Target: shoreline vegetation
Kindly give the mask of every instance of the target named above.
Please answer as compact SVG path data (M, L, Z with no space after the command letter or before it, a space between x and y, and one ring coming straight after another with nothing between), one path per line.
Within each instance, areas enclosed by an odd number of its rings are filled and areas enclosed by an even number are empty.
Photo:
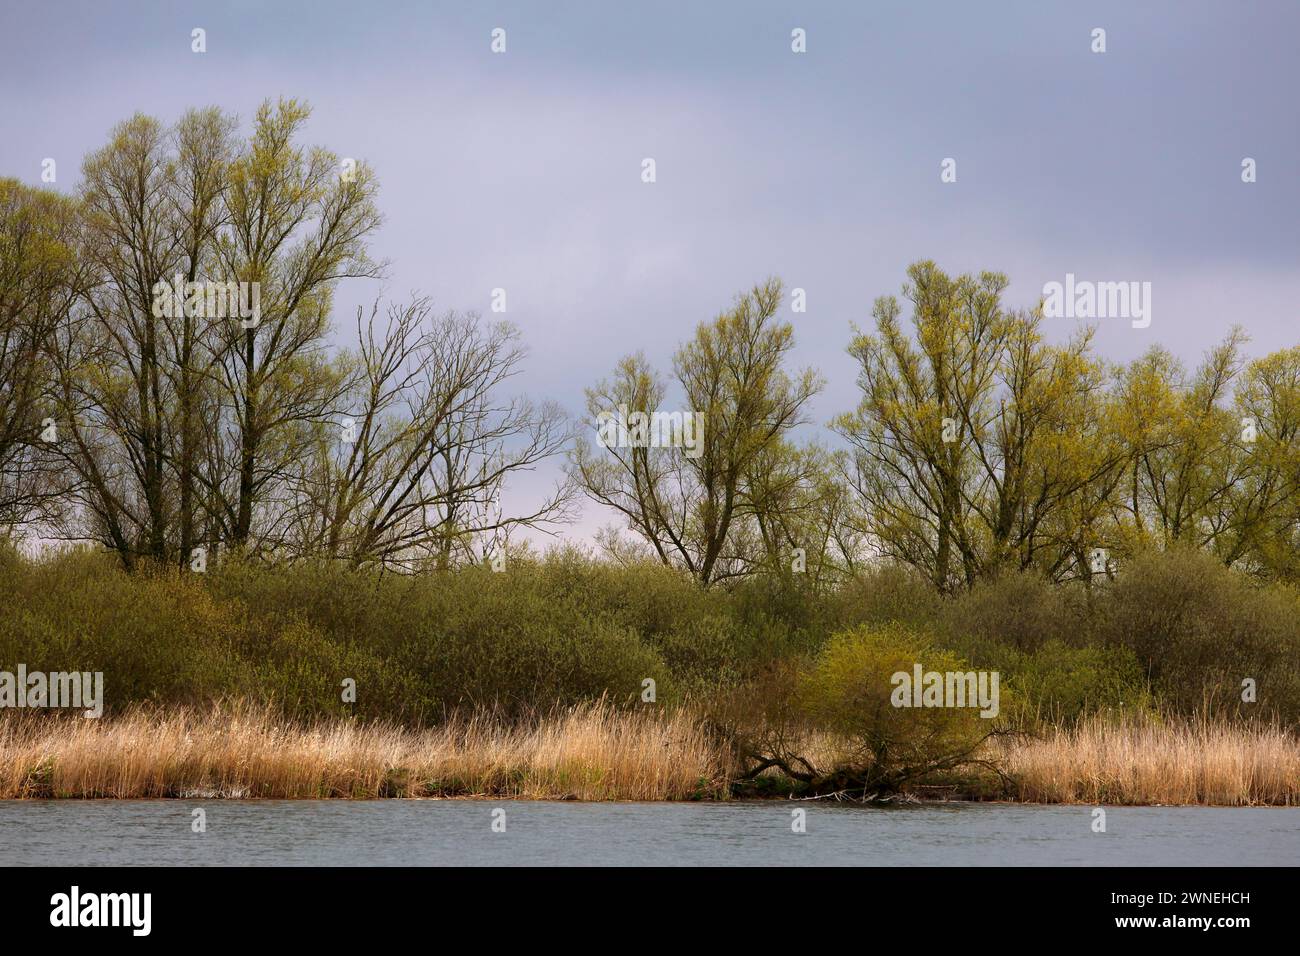
M15 717L0 723L0 799L81 798L262 798L273 799L476 798L601 801L667 801L796 796L775 774L742 780L739 766L702 715L688 707L643 712L622 710L602 701L565 708L533 722L510 724L484 714L424 730L337 718L307 723L284 720L271 709L240 705L166 710L140 708L106 719ZM1110 719L1095 717L1072 728L991 740L982 755L995 770L931 775L894 798L1131 805L1300 806L1300 743L1279 728L1196 720ZM864 795L845 791L825 796L853 802Z
M114 797L277 798L474 797L573 800L718 800L754 797L895 802L930 798L1104 804L1300 805L1300 596L1290 584L1256 582L1199 552L1178 550L1136 556L1125 574L1090 587L1055 584L1031 572L1008 574L947 595L898 567L867 569L833 588L791 574L706 589L673 569L645 562L620 565L572 550L515 555L501 572L478 566L402 576L309 561L274 567L228 558L199 575L170 569L123 571L109 556L80 549L36 558L0 548L0 673L95 675L98 718L32 703L0 706L0 798ZM944 700L954 677L968 679L966 703ZM946 679L930 701L929 677Z

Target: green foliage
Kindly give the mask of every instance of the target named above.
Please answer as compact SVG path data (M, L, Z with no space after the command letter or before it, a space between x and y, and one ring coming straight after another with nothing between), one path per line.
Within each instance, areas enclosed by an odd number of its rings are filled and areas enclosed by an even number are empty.
M1279 717L1289 724L1300 719L1300 592L1290 585L1257 583L1209 556L1185 548L1166 553L1142 555L1130 563L1098 603L1098 638L1106 643L1131 649L1163 702L1179 711L1209 710L1242 716ZM1258 696L1254 704L1241 700L1243 680L1255 680Z
M1023 726L1041 723L1072 724L1094 712L1146 711L1153 705L1145 676L1134 654L1128 648L1095 646L1073 647L1058 640L1050 640L1032 652L1022 652L1012 646L988 639L966 643L966 652L975 666L996 670L1002 675L1003 685L1014 693L1015 706L1004 708L1008 718Z
M1114 647L1070 647L1058 641L1050 641L1006 670L1010 685L1026 712L1033 706L1035 716L1057 723L1076 721L1086 714L1101 711L1135 711L1147 709L1150 702L1145 680L1135 656L1127 649Z
M336 644L290 610L253 613L243 601L221 597L200 580L171 571L127 575L102 556L79 553L35 564L10 562L0 585L0 601L17 611L0 621L0 668L12 670L20 663L35 671L103 671L106 708L113 710L134 702L195 703L242 696L279 702L293 713L304 715L342 714L340 682L345 675L368 689L372 713L383 713L396 700L403 713L417 709L392 665L367 652Z
M254 607L292 607L335 646L352 649L378 661L407 685L406 695L385 702L386 712L407 714L414 709L406 702L418 702L422 717L433 717L459 707L491 707L510 714L607 695L617 703L639 697L644 678L654 678L659 696L671 694L673 678L663 660L616 614L591 607L592 593L574 575L573 563L558 562L554 567L514 561L509 570L497 574L481 566L409 577L345 570L333 565L315 564L275 570L238 569L213 575L213 587ZM368 693L358 678L359 697Z
M871 762L878 773L913 766L924 766L950 755L968 752L992 728L990 720L979 717L979 707L895 707L896 673L912 677L914 665L921 664L924 671L963 672L970 670L966 662L951 652L935 648L928 637L896 623L879 627L862 627L833 636L799 683L799 703L813 726L848 741L850 749L840 755L836 764Z
M903 566L893 564L870 568L855 576L821 601L828 627L833 631L861 624L881 624L896 620L927 629L934 627L944 604L929 581L913 570Z
M712 701L724 725L793 721L844 731L864 747L880 742L905 751L912 733L928 733L937 712L866 707L888 701L890 674L919 662L936 671L962 660L1002 675L1002 714L1015 720L1070 722L1099 710L1147 708L1185 714L1203 708L1294 722L1300 715L1300 598L1289 586L1259 584L1207 557L1179 552L1146 556L1124 566L1113 583L1086 591L1047 585L1040 577L1004 575L963 594L940 598L912 573L880 568L826 594L785 578L704 589L682 573L649 562L621 567L569 550L538 560L514 560L500 574L481 567L404 576L317 562L274 568L222 556L203 576L168 570L125 572L107 556L79 551L35 561L0 547L0 669L103 671L109 710L135 702L196 703L229 696L274 701L295 716L352 714L426 723L458 708L491 707L512 715L603 696L619 704L639 702L644 678L654 678L659 702ZM1240 702L1241 680L1257 682L1258 702ZM356 705L340 700L345 678L357 681Z
M1070 606L1069 593L1039 574L1029 573L1007 573L979 583L971 589L953 596L943 607L939 626L948 646L960 649L968 639L996 642L1030 654L1050 640L1068 641L1078 638L1078 608Z

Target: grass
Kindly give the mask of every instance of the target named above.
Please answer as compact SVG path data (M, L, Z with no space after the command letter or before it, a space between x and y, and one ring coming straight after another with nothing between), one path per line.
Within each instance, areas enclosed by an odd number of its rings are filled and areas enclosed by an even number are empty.
M1070 729L1056 729L1041 738L1000 743L998 761L1013 781L1012 797L1025 802L1151 805L1199 804L1224 806L1300 805L1300 741L1277 727L1235 724L1198 719L1161 723L1151 719L1106 720L1095 716Z
M735 770L726 751L697 716L684 709L625 711L597 702L554 711L542 719L510 724L486 714L427 730L412 730L386 723L334 720L309 724L287 721L265 708L230 706L206 710L136 710L103 720L11 714L0 720L0 798L97 797L132 798L184 797L349 798L456 796L534 799L621 800L724 799ZM1092 720L1038 737L999 740L992 755L1011 781L1003 796L1025 802L1109 804L1300 805L1300 741L1276 728L1204 721Z
M487 715L420 732L388 724L338 720L307 725L283 721L267 709L243 707L159 712L137 709L118 718L99 720L16 717L0 722L0 798L57 797L162 797L359 798L458 795L532 799L627 800L677 800L724 792L727 770L698 721L683 712L630 714L599 703L555 711L543 720L509 726Z

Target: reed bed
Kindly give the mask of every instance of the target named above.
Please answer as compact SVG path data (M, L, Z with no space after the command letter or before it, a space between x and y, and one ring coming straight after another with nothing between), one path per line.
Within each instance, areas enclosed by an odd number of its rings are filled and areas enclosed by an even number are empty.
M1196 804L1228 806L1300 804L1300 740L1276 726L1253 726L1201 719L1161 722L1150 719L1107 720L1093 717L1069 729L1058 728L1039 738L999 743L994 759L1012 779L1011 798L1026 802L1150 805L1181 805Z
M627 800L671 800L713 795L726 789L727 771L720 752L695 718L684 712L630 713L599 703L558 710L541 720L511 726L486 715L420 732L388 724L345 721L304 725L283 721L269 711L244 708L158 712L137 710L116 718L98 720L15 717L0 721L0 798L77 797L151 798L156 797L357 798L443 796L486 796L532 799Z
M339 720L305 724L285 720L270 709L236 705L204 710L136 710L101 720L21 714L0 717L0 798L350 798L459 796L534 799L619 800L676 800L726 797L735 769L726 749L690 710L626 711L601 702L556 710L537 720L509 723L486 714L421 731L384 723ZM986 755L1006 774L1003 797L1024 802L1112 804L1300 805L1300 741L1280 728L1204 721L1105 720L1097 718L1034 737L999 739Z

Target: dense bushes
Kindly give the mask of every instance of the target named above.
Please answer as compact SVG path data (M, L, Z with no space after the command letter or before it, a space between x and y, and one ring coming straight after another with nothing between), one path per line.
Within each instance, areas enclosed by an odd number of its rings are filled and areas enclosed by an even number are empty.
M799 575L705 591L673 571L651 564L620 567L565 550L536 561L515 560L502 574L482 568L404 578L319 564L276 568L225 563L201 577L170 572L125 574L108 558L81 552L32 561L0 548L0 669L104 671L109 710L137 701L197 703L225 696L274 701L295 715L356 714L427 723L461 707L493 707L510 715L598 697L639 706L643 680L653 677L659 702L764 694L774 672L793 673L824 657L831 635L898 624L924 636L933 651L951 651L978 669L997 670L1016 703L1013 719L1070 722L1095 711L1149 709L1188 713L1208 707L1246 717L1300 719L1300 595L1283 585L1263 586L1200 555L1176 553L1141 558L1121 569L1115 580L1086 591L1010 574L941 600L917 576L895 569L876 569L832 593L816 593ZM1257 683L1257 703L1241 702L1241 683L1248 677ZM342 681L356 681L356 705L342 702Z
M1018 726L1025 727L1044 722L1060 725L1071 725L1091 714L1139 714L1148 712L1154 707L1147 683L1135 656L1125 648L1091 646L1073 647L1052 639L1030 654L990 640L968 644L967 654L973 666L998 671L1006 685L1015 695L1014 706L1005 708L1005 716Z
M1097 604L1095 638L1104 644L1131 649L1145 671L1161 701L1179 712L1212 711L1247 716L1279 714L1290 724L1300 719L1300 591L1283 584L1258 585L1204 554L1183 550L1141 557L1130 564ZM1255 681L1257 700L1243 702L1243 681Z
M652 643L631 627L597 572L582 581L570 560L558 559L553 563L519 563L503 574L482 568L410 578L312 565L273 570L246 567L222 570L212 576L211 585L220 594L251 607L291 608L335 646L360 650L404 676L408 694L368 703L364 710L436 718L461 707L487 707L511 714L564 702L608 696L617 703L639 697L644 679L654 678L658 695L671 697L675 687L672 674ZM358 680L358 710L369 690Z
M946 602L939 617L938 630L954 642L966 640L993 642L1030 655L1050 641L1072 642L1087 637L1078 631L1081 614L1077 602L1078 592L1066 586L1055 585L1043 577L1032 573L1008 574L980 583L969 591L961 592Z
M199 703L232 696L274 700L297 714L343 713L339 685L346 675L369 689L373 701L401 701L403 713L419 708L404 673L392 663L362 648L337 642L302 618L296 608L270 605L253 610L244 601L221 593L210 581L168 573L127 575L101 556L79 553L31 564L8 554L0 561L0 605L8 609L0 618L0 669L13 670L21 662L31 671L98 671L104 674L106 706L110 711L132 702Z

